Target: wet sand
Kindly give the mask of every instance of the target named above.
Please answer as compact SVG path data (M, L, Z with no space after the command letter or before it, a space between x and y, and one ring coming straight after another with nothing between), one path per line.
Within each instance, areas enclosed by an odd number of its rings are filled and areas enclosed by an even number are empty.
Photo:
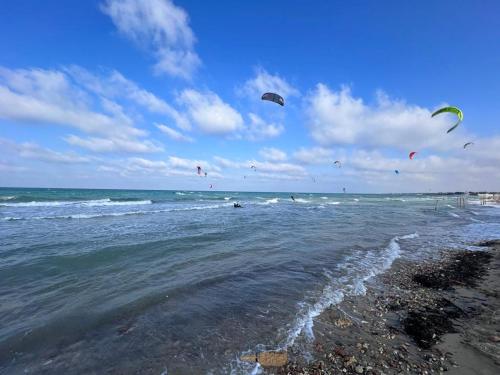
M288 348L289 363L281 368L266 368L265 374L422 374L446 373L455 374L500 374L500 240L481 243L483 251L467 251L445 250L435 259L422 262L396 261L389 271L378 277L368 286L366 295L346 298L341 304L329 308L315 320L314 329L315 340L310 354L314 359L308 363L303 363L304 349L297 347Z

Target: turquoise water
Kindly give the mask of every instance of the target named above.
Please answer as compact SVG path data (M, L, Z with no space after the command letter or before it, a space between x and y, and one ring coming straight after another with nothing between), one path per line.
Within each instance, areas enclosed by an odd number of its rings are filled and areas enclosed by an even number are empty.
M456 198L422 195L295 194L295 203L284 193L45 189L1 189L0 195L0 373L102 373L243 374L253 371L252 365L241 364L237 359L242 353L260 348L276 348L298 343L306 348L312 342L314 317L330 304L338 302L347 294L363 293L365 281L388 267L398 257L420 258L444 247L465 247L479 240L500 237L500 209L472 203L464 209L455 207ZM236 200L242 204L241 210L232 207Z

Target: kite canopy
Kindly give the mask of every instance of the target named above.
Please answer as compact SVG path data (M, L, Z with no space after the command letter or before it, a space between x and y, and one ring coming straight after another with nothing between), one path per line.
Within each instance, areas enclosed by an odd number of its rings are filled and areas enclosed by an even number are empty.
M409 153L409 159L413 159L415 155L415 154L418 153L413 151Z
M447 132L448 133L454 130L463 120L463 113L459 108L450 106L448 107L444 107L434 112L431 116L432 117L442 113L452 113L456 114L458 118L458 122L453 125Z
M271 101L276 103L282 106L284 106L284 98L281 96L277 94L268 92L268 93L263 94L261 98L263 100Z
M256 169L255 165L253 165L249 168L254 169L255 172L256 170Z
M400 171L399 173L399 170L394 170L395 173L399 175Z
M195 167L197 168L197 174L200 175L201 175L202 170L200 166Z
M339 168L341 168L341 162L338 160L337 159L334 163L334 165L338 165Z
M468 142L464 144L463 148L465 149L467 146L475 144L472 142Z

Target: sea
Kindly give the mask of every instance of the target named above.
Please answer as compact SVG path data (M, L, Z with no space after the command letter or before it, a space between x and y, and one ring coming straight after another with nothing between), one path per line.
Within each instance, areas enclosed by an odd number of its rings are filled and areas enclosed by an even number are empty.
M457 207L457 197L433 194L391 194L387 195L198 191L169 191L0 188L0 374L258 374L262 370L253 363L242 363L239 358L244 354L301 345L305 354L314 341L314 320L321 312L347 295L363 294L373 277L387 269L399 257L417 260L432 256L442 249L476 249L476 242L500 237L500 208L495 206L483 206L471 196L465 208ZM235 201L243 207L234 208Z

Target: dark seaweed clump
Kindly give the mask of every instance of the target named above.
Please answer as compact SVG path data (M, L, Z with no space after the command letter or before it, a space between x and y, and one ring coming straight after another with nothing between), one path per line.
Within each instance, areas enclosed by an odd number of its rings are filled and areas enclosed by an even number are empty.
M425 307L422 309L409 311L403 322L404 331L416 342L418 346L424 349L429 349L439 340L440 336L446 333L452 333L457 332L454 327L452 319L456 319L464 314L462 310L446 299L442 299L433 307Z
M441 289L448 289L455 285L460 285L474 287L477 285L477 281L483 277L487 271L486 267L492 258L492 254L481 251L460 251L452 257L452 261L448 263L445 267L431 270L424 273L419 273L413 276L413 280L423 286L428 288Z

